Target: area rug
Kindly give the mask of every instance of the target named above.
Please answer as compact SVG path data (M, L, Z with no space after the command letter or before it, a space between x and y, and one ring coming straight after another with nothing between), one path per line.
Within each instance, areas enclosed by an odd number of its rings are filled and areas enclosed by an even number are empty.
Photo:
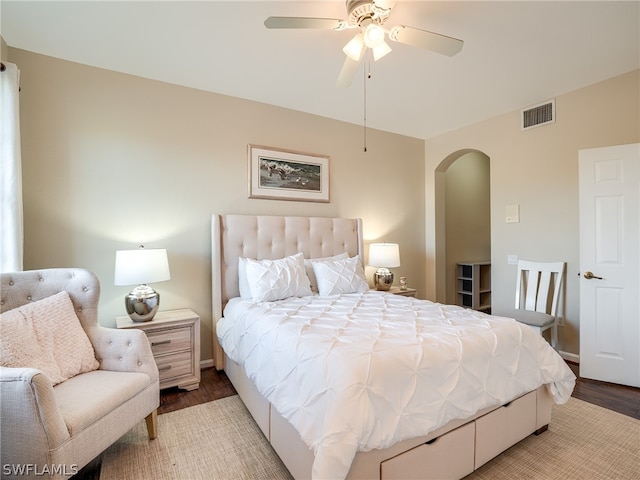
M159 437L152 441L148 440L145 423L141 423L108 449L103 456L100 480L195 480L202 479L231 480L241 479L254 480L291 479L290 474L274 452L238 397L234 396L158 416ZM640 470L640 421L571 397L567 404L554 407L552 421L548 431L538 436L530 436L491 461L465 479L469 480L511 480L515 479L566 480L625 480L638 479Z

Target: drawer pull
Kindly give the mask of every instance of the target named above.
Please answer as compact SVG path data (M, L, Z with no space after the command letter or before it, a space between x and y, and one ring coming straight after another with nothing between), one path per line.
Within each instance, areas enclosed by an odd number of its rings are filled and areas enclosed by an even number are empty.
M151 345L154 346L169 344L171 343L171 339L157 342L152 342Z
M169 366L164 366L160 368L158 368L158 371L161 372L170 370L172 368L171 365L167 365Z
M512 401L509 402L503 405L504 408L508 408L512 403Z
M436 438L430 440L424 443L427 445L431 445L435 443L438 439L440 437L436 437Z

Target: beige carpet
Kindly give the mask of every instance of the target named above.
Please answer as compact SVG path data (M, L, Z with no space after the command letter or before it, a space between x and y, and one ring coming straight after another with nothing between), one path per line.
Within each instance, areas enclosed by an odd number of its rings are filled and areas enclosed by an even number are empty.
M290 475L272 450L237 396L233 396L159 416L159 438L148 442L144 421L106 451L102 461L101 480L130 480L211 479L219 480L290 479ZM526 479L591 480L640 480L640 421L573 398L567 404L554 407L552 422L548 431L539 436L530 436L465 479L500 480Z

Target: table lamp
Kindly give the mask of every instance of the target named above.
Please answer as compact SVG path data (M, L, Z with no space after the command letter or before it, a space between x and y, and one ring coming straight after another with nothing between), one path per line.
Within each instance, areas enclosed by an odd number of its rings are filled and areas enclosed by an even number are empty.
M146 249L141 245L139 249L133 250L120 250L116 251L114 283L116 286L125 285L138 285L125 298L125 307L130 318L136 322L144 322L152 320L159 308L160 296L156 291L146 284L170 280L170 274L166 249Z
M376 290L388 291L393 283L394 275L388 268L400 267L399 245L394 243L372 243L369 247L369 265L379 268L374 274L374 283Z

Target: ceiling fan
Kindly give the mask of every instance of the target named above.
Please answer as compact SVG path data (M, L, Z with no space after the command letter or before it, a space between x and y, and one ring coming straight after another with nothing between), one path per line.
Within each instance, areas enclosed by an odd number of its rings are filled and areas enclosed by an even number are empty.
M386 36L393 41L421 48L449 56L455 55L462 49L463 41L455 38L428 31L402 25L394 26L388 29L383 26L389 18L392 9L397 0L346 0L347 20L324 18L296 17L285 17L271 16L265 20L264 25L270 29L327 29L339 31L350 29L358 30L356 34L343 48L346 58L336 85L346 87L350 84L366 51L370 49L375 62L390 52L391 48L385 40Z

